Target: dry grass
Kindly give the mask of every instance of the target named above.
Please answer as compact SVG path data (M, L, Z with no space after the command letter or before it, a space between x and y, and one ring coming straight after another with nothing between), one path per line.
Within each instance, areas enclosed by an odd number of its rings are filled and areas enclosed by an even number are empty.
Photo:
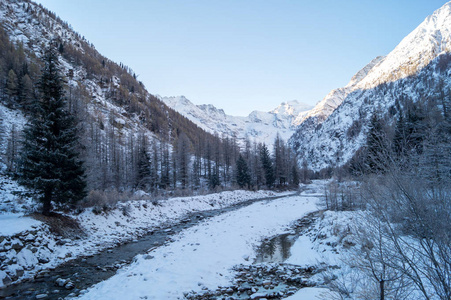
M86 236L86 234L80 225L78 221L68 216L63 215L58 213L52 212L47 216L39 213L35 213L31 214L31 217L48 225L52 233L59 236L64 237L62 238L78 239Z

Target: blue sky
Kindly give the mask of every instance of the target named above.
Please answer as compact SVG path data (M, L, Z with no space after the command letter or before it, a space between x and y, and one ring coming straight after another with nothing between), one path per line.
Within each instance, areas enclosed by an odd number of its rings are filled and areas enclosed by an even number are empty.
M63 1L59 0L38 0L45 6L70 24L74 29L93 43L100 52L114 61L124 63L133 69L151 93L166 96L184 95L196 104L213 104L231 115L246 115L255 110L268 111L278 106L282 102L296 100L314 105L333 89L344 86L356 72L377 56L388 54L405 36L419 25L427 16L447 2L442 0L309 0L207 0L203 1L187 0L112 0L106 1L92 0Z

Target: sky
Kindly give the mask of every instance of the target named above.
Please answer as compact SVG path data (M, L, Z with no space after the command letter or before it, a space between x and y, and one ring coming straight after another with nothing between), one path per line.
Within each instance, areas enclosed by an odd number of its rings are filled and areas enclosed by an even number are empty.
M162 96L174 96L183 95L196 104L212 104L231 115L246 116L253 110L270 111L283 102L294 100L313 105L320 101L333 89L346 85L354 74L377 56L389 54L404 37L418 26L427 16L447 2L443 0L210 0L82 0L72 1L50 0L37 0L44 6L72 25L73 29L93 43L98 51L115 62L121 62L133 69L150 93Z

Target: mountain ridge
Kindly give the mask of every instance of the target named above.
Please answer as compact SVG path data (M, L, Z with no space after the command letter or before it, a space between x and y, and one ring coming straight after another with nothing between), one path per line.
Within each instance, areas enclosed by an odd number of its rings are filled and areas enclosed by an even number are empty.
M387 56L377 58L364 68L358 77L353 77L348 85L343 88L334 90L323 100L337 100L338 105L326 116L318 113L308 117L303 121L290 140L290 144L295 148L300 158L301 163L305 162L312 169L318 171L328 167L341 166L349 162L355 153L365 145L370 119L373 114L377 114L381 117L386 118L387 125L393 125L400 109L399 100L409 98L414 102L435 99L440 95L440 89L448 90L451 86L449 75L450 71L449 54L451 50L451 2L448 2L429 16L400 42ZM322 111L319 103L312 111Z
M278 133L284 140L288 140L294 132L297 120L301 119L304 114L308 112L311 107L296 100L284 102L269 112L255 111L251 112L248 116L235 116L227 115L222 108L220 109L211 104L206 104L196 105L183 96L163 97L159 98L167 105L180 113L195 123L203 129L212 133L234 137L242 142L247 138L255 141L264 143L268 145L272 145Z

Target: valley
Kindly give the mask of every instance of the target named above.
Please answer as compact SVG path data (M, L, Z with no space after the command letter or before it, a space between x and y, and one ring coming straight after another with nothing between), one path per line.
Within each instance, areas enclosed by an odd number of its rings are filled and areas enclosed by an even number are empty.
M93 12L87 9L81 16L72 2L47 3L58 10L53 12L45 6L46 0L0 0L0 299L233 299L404 299L451 300L451 2L419 0L409 7L392 2L343 4L316 2L207 3L189 2L168 7L166 3L131 1L123 7L115 2L107 7L98 0L88 4L99 13L83 22L100 22L85 31L101 43L114 41L105 53L118 53L125 62L141 57L135 68L106 56L69 22L59 17L59 11L76 23ZM396 44L383 45L391 51L366 57L385 38L400 33L388 24L408 25L420 15L422 20ZM332 89L321 99L311 99L339 69L353 69L354 75L346 85ZM370 62L354 69L349 60L361 61ZM435 10L427 16L425 8L433 5ZM160 95L157 91L169 91L176 96ZM235 117L225 111L240 112ZM99 37L98 28L106 29Z

